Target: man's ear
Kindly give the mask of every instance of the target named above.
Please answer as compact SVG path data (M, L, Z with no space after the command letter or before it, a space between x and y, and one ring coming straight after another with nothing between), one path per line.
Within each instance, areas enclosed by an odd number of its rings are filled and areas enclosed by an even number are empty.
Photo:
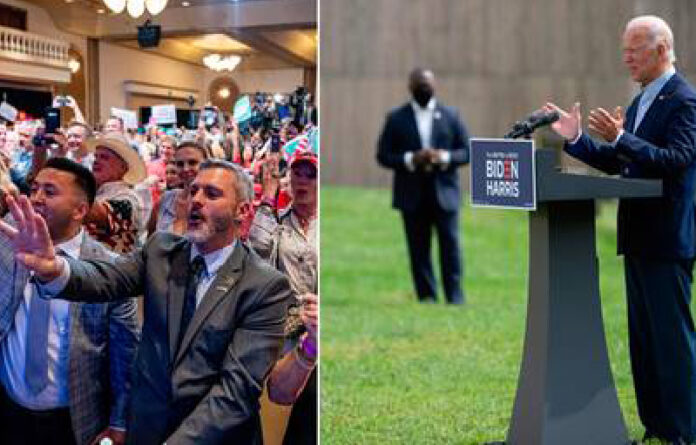
M253 209L252 203L247 201L248 202L241 202L237 204L235 219L236 223L240 224L251 216Z
M86 217L90 211L91 207L86 200L80 200L73 210L73 216L75 220L83 221Z

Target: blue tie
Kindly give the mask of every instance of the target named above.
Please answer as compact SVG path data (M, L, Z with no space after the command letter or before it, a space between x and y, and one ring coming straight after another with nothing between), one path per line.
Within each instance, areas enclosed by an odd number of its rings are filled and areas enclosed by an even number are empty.
M638 102L637 107L635 120L633 128L631 132L635 134L646 113L648 108L649 108L647 102L647 98L643 90L640 94L638 98Z
M51 309L49 300L44 299L39 296L39 291L37 283L32 281L32 292L27 322L25 364L25 378L27 386L32 394L37 394L46 387L48 380L48 359L47 355L48 333L48 329Z

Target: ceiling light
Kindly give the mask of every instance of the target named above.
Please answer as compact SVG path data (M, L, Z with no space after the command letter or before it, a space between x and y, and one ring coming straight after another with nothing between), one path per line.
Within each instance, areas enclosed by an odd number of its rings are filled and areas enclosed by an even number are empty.
M126 0L104 0L104 2L109 9L113 12L118 14L119 13L120 13L125 9L126 5Z
M188 7L190 6L190 2L186 1L184 1L180 4L184 7Z
M100 14L104 14L106 11L102 8L98 9L97 8L97 13Z
M158 14L164 10L167 4L168 0L145 0L145 5L149 13L153 16Z
M218 92L218 95L223 99L227 99L230 95L230 91L228 88L224 87L225 88L221 88Z
M145 7L144 0L128 0L127 6L126 8L129 15L133 18L137 18L141 16L145 11Z
M122 13L125 8L129 15L134 18L139 18L146 10L153 16L162 12L165 8L169 0L104 0L105 5L115 14Z
M219 54L211 54L204 57L203 60L204 65L211 69L215 71L231 71L235 69L237 65L241 62L241 57L237 55L222 56Z

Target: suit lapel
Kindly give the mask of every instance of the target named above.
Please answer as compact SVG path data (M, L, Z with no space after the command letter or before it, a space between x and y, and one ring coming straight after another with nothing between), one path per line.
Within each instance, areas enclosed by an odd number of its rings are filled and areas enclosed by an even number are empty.
M167 317L169 340L169 356L170 364L173 364L178 341L184 300L189 266L190 248L190 244L185 248L180 250L175 254L171 264L168 284L169 294L167 300Z
M633 129L637 113L638 103L640 96L636 96L626 112L626 118L624 124L624 130L629 133L633 133Z
M174 367L179 362L203 323L217 306L231 291L238 280L242 272L242 267L246 252L240 241L237 241L237 244L229 259L224 263L218 271L216 277L203 297L190 322L177 353L174 362Z
M431 135L430 146L434 148L446 148L441 146L440 142L441 140L440 135L447 130L443 122L443 112L442 108L440 104L436 102L436 106L433 115L432 128Z
M411 103L407 103L406 106L405 115L409 130L412 134L408 138L407 140L412 140L417 141L417 145L419 149L425 148L422 145L414 111Z
M676 72L663 87L659 92L643 117L639 125L634 131L637 136L639 132L643 134L650 129L649 123L655 122L656 121L655 117L663 113L665 106L673 95L677 85L678 78Z

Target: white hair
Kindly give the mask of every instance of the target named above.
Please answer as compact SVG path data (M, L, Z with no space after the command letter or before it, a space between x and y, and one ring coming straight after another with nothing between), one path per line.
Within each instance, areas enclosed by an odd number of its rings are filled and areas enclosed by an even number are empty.
M673 32L667 23L660 17L652 15L643 15L631 19L626 26L626 30L636 27L643 27L647 29L650 43L653 48L661 42L665 44L667 48L669 61L673 63L676 61Z

